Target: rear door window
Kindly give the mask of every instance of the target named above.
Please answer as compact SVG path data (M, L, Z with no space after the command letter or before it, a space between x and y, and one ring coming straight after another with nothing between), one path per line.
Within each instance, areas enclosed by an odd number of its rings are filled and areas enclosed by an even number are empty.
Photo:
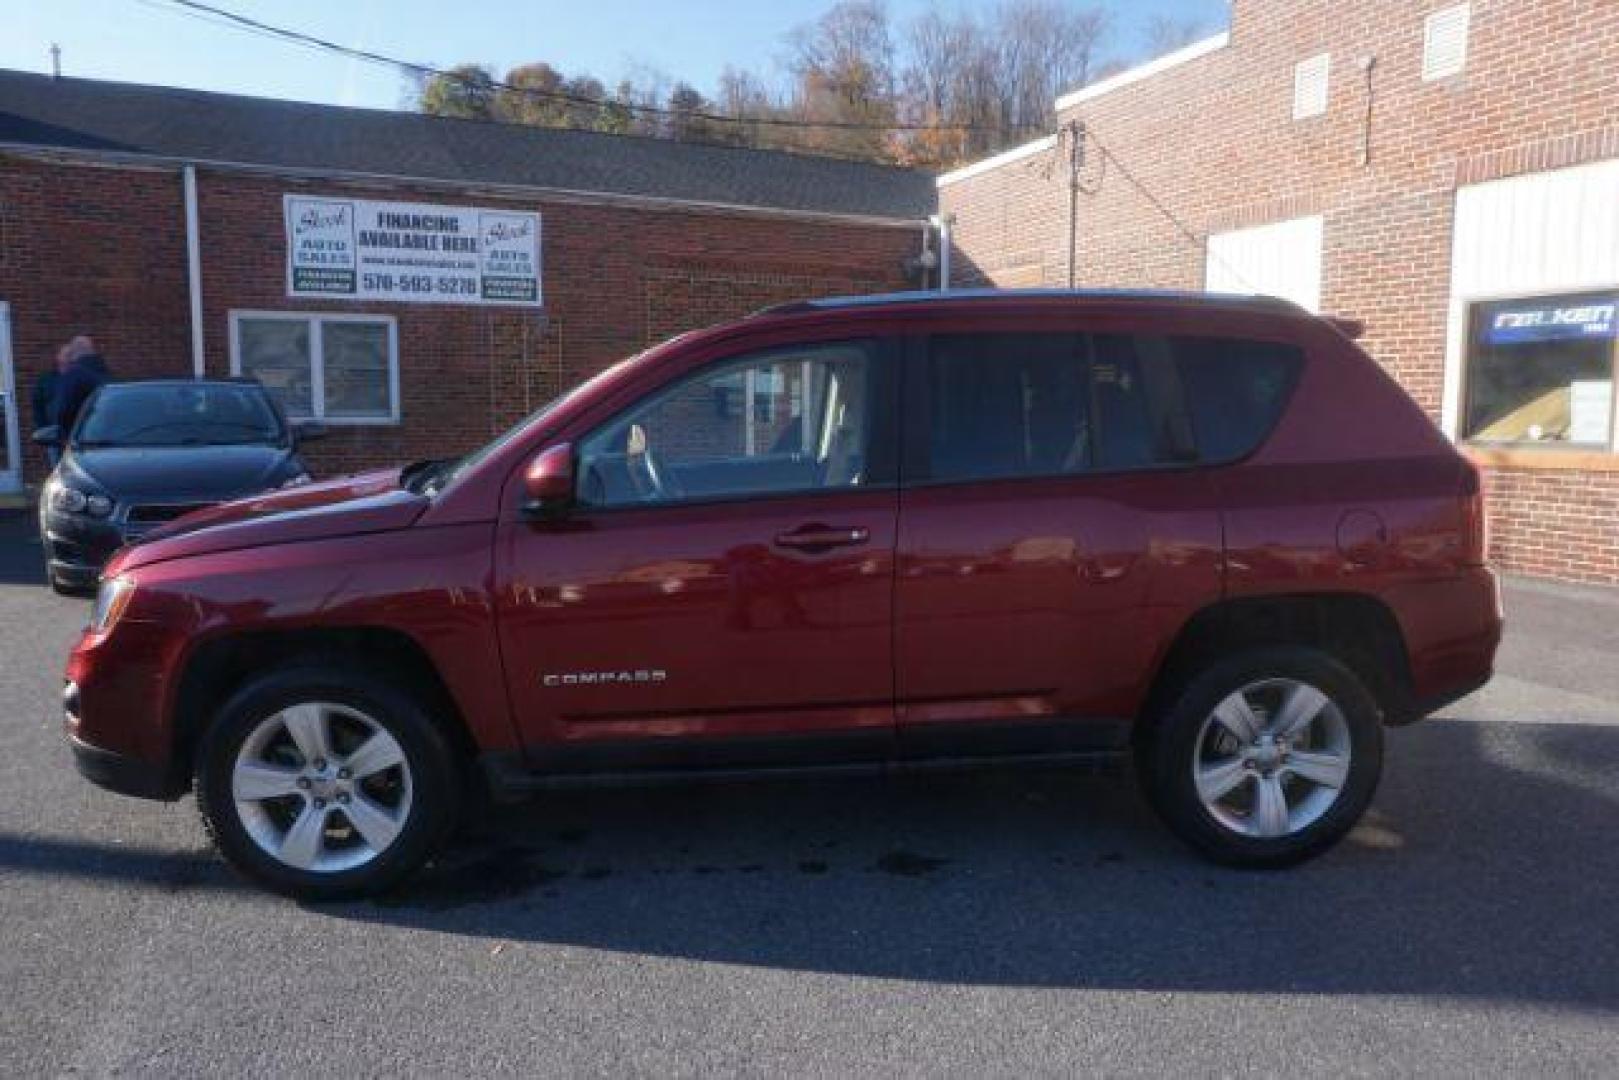
M1054 476L1159 466L1189 461L1194 451L1174 354L1167 339L1075 333L990 333L935 336L931 339L927 372L927 477L935 481L967 481L1000 478Z
M1303 363L1301 349L1286 344L1235 339L1206 339L1184 338L1173 342L1177 365L1189 409L1200 461L1214 465L1240 459L1258 447L1276 426Z

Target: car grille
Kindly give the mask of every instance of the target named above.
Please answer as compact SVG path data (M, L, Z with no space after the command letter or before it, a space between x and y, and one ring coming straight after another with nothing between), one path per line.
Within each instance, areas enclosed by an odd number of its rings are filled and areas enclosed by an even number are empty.
M127 517L128 523L133 526L147 527L172 521L188 513L214 505L213 503L166 503L164 504L141 504L130 506Z

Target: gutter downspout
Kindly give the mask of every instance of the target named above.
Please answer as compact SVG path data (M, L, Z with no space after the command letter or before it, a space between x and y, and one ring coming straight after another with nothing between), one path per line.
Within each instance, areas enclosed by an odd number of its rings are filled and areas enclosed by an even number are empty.
M183 170L183 182L191 337L191 347L194 378L205 378L204 340L198 199L195 166L187 164Z
M943 214L930 216L930 222L938 232L939 240L939 292L949 292L951 285L951 227L953 215Z

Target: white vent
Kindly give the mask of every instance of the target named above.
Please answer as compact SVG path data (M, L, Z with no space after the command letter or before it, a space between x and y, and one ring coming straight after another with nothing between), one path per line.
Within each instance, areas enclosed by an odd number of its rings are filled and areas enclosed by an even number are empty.
M1460 73L1465 68L1470 17L1470 4L1462 3L1433 12L1427 18L1425 24L1422 79L1427 80L1440 79Z
M1323 114L1327 109L1330 62L1330 54L1324 53L1303 61L1296 65L1293 108L1293 119L1298 120Z

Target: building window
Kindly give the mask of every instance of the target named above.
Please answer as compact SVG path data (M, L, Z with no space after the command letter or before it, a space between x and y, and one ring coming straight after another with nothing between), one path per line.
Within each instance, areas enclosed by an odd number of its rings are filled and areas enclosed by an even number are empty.
M1611 447L1613 439L1615 351L1619 293L1618 289L1600 293L1569 294L1475 304L1470 311L1465 374L1466 401L1463 434L1471 442L1488 444Z
M396 423L399 419L397 327L395 320L384 316L237 311L230 314L232 374L256 378L274 394L290 419L317 420L330 424L363 424Z
M1422 79L1435 80L1461 73L1465 68L1470 17L1470 4L1462 3L1436 11L1428 16L1425 22Z
M1322 115L1327 109L1330 65L1330 54L1323 53L1296 64L1293 109L1293 118L1297 120Z

